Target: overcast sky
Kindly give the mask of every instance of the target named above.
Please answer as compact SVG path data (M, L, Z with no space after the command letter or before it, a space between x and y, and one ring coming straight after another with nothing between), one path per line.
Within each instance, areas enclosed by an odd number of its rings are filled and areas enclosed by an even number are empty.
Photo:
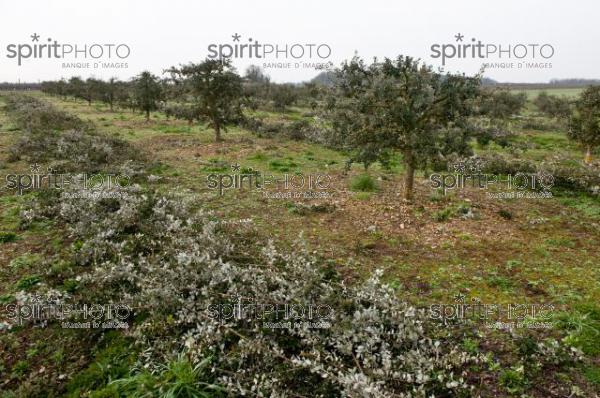
M256 1L110 0L87 2L79 0L0 0L0 81L34 81L74 76L118 77L126 79L146 69L158 74L165 68L182 63L201 61L209 55L209 44L228 45L251 43L276 46L281 49L297 44L296 55L303 49L306 56L297 58L281 53L277 60L272 54L259 60L247 56L234 58L233 63L242 72L248 64L270 64L266 71L276 82L309 80L319 72L313 68L315 62L331 62L335 65L357 53L365 59L391 57L403 54L418 57L435 66L442 66L441 58L433 58L432 45L447 45L445 52L450 55L455 45L482 42L481 49L488 45L516 49L514 54L504 53L501 60L493 53L485 58L473 57L469 48L467 58L448 57L445 61L445 70L475 73L484 62L506 63L499 68L488 68L485 75L500 81L540 82L555 78L600 78L600 4L599 0L559 1L504 0L490 1L448 1L320 0L286 1L280 0ZM105 46L101 57L95 60L88 54L60 59L45 56L40 59L26 58L27 53L34 45L47 44L49 38L63 46L121 45L121 56L131 51L128 57L107 59ZM307 57L306 52L320 46L322 56ZM77 68L64 62L90 63L87 68ZM22 58L19 67L17 51L20 45ZM546 59L538 51L544 45ZM231 37L237 33L238 43ZM275 61L283 64L274 68Z

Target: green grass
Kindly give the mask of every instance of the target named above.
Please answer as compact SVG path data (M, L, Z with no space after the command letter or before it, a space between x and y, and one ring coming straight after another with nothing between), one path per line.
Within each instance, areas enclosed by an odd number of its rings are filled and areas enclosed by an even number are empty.
M17 240L17 235L13 232L0 232L0 243L4 243L13 242Z
M350 190L357 192L375 192L379 189L375 180L371 176L367 175L361 175L353 178L350 185Z
M567 342L598 358L597 315L593 308L575 308L580 302L598 302L600 295L596 223L600 220L600 203L597 198L566 192L550 200L496 201L482 198L476 190L454 191L447 195L430 190L418 172L415 204L406 204L401 200L402 174L401 156L395 156L389 171L374 163L368 171L382 180L365 174L362 165L354 164L346 175L344 168L347 155L313 143L290 141L282 137L271 139L257 137L241 128L231 128L224 136L227 142L215 145L213 132L201 125L188 126L186 121L166 121L161 114L146 124L141 115L108 111L104 108L51 98L55 104L99 123L99 128L144 145L153 144L150 157L156 161L147 173L163 177L155 186L161 192L188 189L199 196L202 207L214 210L216 219L253 218L255 227L252 233L264 238L276 236L278 245L289 245L302 232L311 250L340 269L353 282L359 282L375 268L382 268L398 294L407 301L427 305L433 302L451 302L454 294L462 290L489 303L510 302L562 303L568 307L552 333L565 337ZM62 251L77 251L83 242L71 242L56 224L40 223L29 229L20 229L20 213L34 194L0 197L0 242L0 250L4 258L0 302L12 302L16 291L22 288L34 292L42 281L64 291L79 294L81 289L75 277L80 267L53 258L44 265L33 253L47 253L51 246L59 258ZM140 384L146 383L156 389L188 385L191 370L188 364L175 362L155 375L131 372L135 354L117 331L109 339L92 342L94 348L90 353L81 341L71 344L77 348L77 357L69 356L69 341L62 336L52 340L64 349L47 354L28 347L12 365L21 360L29 364L44 354L54 367L60 362L72 362L75 370L67 383L67 396L117 397L140 392ZM265 199L246 190L229 190L222 198L206 187L205 173L233 173L230 166L235 163L258 170L282 173L326 173L331 175L336 189L334 198L329 200L285 202ZM519 153L493 145L477 152L496 152L508 157L540 162L560 154L569 162L579 162L582 154L559 127L545 130L523 129L515 122L517 134L513 142L527 144L527 149ZM529 382L512 363L504 363L495 376L506 393L521 394L529 388ZM295 108L284 114L261 110L256 112L269 121L301 118L304 110ZM481 337L464 338L461 345L469 352L482 351L488 338L480 328ZM14 135L0 113L0 144L7 145ZM580 370L591 382L599 380L598 367L587 367ZM25 163L8 163L0 159L6 169L28 169ZM477 213L480 219L463 219L468 208ZM368 225L377 225L376 231L366 229ZM510 336L503 336L501 342L510 342ZM78 363L79 356L85 356L85 361ZM37 353L28 359L27 352ZM561 94L575 95L567 90Z
M555 319L557 327L567 332L567 336L564 340L569 344L580 349L586 354L594 356L600 355L600 307L595 303L583 304L578 304L574 310L569 312L562 312L555 315Z
M210 165L203 166L200 171L211 173L216 173L225 172L229 170L231 170L231 166L229 165L227 161L220 159L209 159L209 161Z
M598 366L589 366L584 369L584 374L589 382L597 386L600 386L600 367Z
M273 171L284 172L289 172L293 171L298 168L298 164L291 159L291 158L288 158L284 159L277 159L273 160L268 163L269 167L269 169Z
M182 356L171 361L159 372L140 371L126 378L115 380L109 384L109 388L114 388L120 393L130 397L139 398L151 396L190 398L207 398L225 396L225 389L212 381L209 367L211 359L205 359L195 366L186 358Z
M91 362L89 366L73 376L69 381L66 388L67 392L66 396L74 398L82 396L86 392L101 390L95 394L100 394L100 391L106 392L107 384L120 378L127 377L134 362L136 357L136 352L131 340L123 337L118 331L111 331L106 334L103 340L98 346ZM114 388L108 387L109 390Z
M38 275L30 275L32 276L27 276L22 278L18 281L16 285L17 289L27 290L31 288L42 281L42 278Z
M524 92L527 96L529 100L535 99L539 93L544 91L551 95L564 96L572 98L578 96L582 92L584 88L550 88L546 89L515 89L511 91L516 92Z
M12 259L9 264L9 267L15 269L26 269L36 265L41 261L41 256L37 254L33 254L27 253Z
M575 209L582 213L586 217L590 219L600 219L600 200L588 196L580 195L572 197L564 198L560 198L560 202L564 205Z

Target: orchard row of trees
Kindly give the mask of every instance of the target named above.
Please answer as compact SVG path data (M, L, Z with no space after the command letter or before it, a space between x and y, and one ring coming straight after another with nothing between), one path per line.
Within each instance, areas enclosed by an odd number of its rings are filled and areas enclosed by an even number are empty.
M147 71L141 73L130 81L125 82L112 78L106 81L93 78L82 80L79 76L64 80L43 82L41 86L42 91L65 98L72 97L86 101L91 107L92 101L100 101L108 105L112 112L115 106L145 113L148 121L152 112L160 110L169 116L184 119L190 122L203 120L208 122L214 129L217 140L221 140L220 132L228 124L238 122L242 117L241 108L257 109L261 107L270 106L273 110L282 112L303 99L305 105L315 109L317 105L316 98L318 89L316 84L308 83L301 85L272 83L258 66L249 66L244 77L239 76L228 61L207 60L201 63L172 67L164 71L165 77L159 77Z
M568 128L567 133L568 137L578 142L584 146L585 150L584 162L589 165L592 161L592 149L600 146L600 86L590 86L583 91L577 99L572 100L567 97L550 95L543 91L539 93L534 102L539 111L549 117L558 120L568 122Z
M65 81L43 83L43 90L52 94L80 98L91 104L93 100L103 101L112 109L116 105L144 112L148 120L152 111L161 110L167 115L193 122L202 121L214 129L216 141L220 141L227 126L244 122L245 110L267 107L280 112L297 102L322 114L330 126L324 134L330 146L343 150L350 154L350 162L360 162L366 167L375 162L387 164L394 153L401 153L405 168L405 199L411 200L415 170L427 167L435 161L453 154L464 156L472 154L470 142L473 138L484 144L492 140L502 140L509 130L512 116L520 114L526 103L526 94L515 94L506 89L484 89L481 84L481 73L475 76L439 72L411 57L400 56L395 59L375 60L369 64L357 56L345 62L336 71L330 87L310 83L301 85L273 84L260 68L253 66L247 69L244 77L240 76L228 61L211 60L168 68L162 78L145 71L129 82L75 78ZM600 145L600 86L590 86L574 104L562 98L541 93L534 102L541 112L553 118L564 119L569 122L569 136L583 144L587 150L586 161L590 160L592 147Z

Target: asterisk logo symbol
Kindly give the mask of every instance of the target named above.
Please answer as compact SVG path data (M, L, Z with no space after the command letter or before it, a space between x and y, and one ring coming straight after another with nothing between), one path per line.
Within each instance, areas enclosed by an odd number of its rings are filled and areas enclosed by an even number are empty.
M463 35L459 33L456 35L455 36L457 42L460 41L462 42L464 37L464 35Z
M32 39L32 42L36 42L39 41L40 36L36 33L35 33L29 37L33 38Z
M232 170L235 171L240 171L240 164L238 163L231 165Z
M35 303L39 303L42 302L42 296L38 294L34 293L35 294L31 295L31 301Z
M453 299L454 297L455 302L461 302L461 303L465 301L466 296L464 294L460 293L459 293L455 295L454 295Z
M241 35L240 35L236 33L233 36L232 34L233 41L240 41Z
M459 161L453 164L454 172L457 173L464 173L466 169L465 164L463 161Z
M31 165L30 168L33 173L38 173L40 169L40 168L39 164L35 163Z

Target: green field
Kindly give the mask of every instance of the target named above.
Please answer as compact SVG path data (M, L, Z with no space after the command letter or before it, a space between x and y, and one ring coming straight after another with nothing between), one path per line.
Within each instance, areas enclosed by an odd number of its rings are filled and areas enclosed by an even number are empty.
M104 104L52 97L38 92L30 94L92 123L102 132L124 140L148 156L152 163L147 174L157 177L142 183L162 193L181 192L201 200L203 208L213 211L216 218L236 224L251 218L251 234L265 241L272 238L280 247L290 247L301 233L309 249L337 270L349 285L365 280L376 269L383 269L383 278L403 300L418 306L455 302L457 293L489 303L553 303L557 309L553 315L556 326L550 330L530 332L538 338L552 336L584 351L588 359L573 367L548 369L531 375L531 380L522 381L515 365L515 339L506 331L490 331L479 325L462 343L471 350L495 352L487 382L478 385L480 396L543 396L553 389L561 396L574 396L570 386L577 385L584 397L600 391L598 374L600 354L600 200L597 196L561 188L548 199L494 199L478 188L454 189L445 194L432 188L425 172L417 175L414 204L401 201L403 169L399 154L388 169L376 164L366 171L358 164L345 171L346 155L319 144L289 139L284 136L260 137L241 127L230 127L223 143L215 143L213 130L202 124L188 125L186 121L169 119L157 111L147 123L142 115L120 110L111 113ZM125 377L132 362L129 337L113 331L100 338L58 328L18 328L0 336L0 354L5 358L0 368L0 390L13 390L14 396L53 394L68 396L111 396L108 388L97 395L89 395L106 387L109 380ZM0 245L0 295L7 303L20 290L48 282L66 290L81 270L78 266L60 263L79 244L66 234L66 226L42 221L24 229L20 214L36 194L15 195L4 189L0 196L0 229L6 238ZM516 133L509 146L482 146L473 141L471 145L480 156L497 154L511 160L536 163L555 162L565 167L582 163L582 148L566 138L565 125L531 112L528 120L511 120ZM208 186L208 175L228 172L234 164L272 174L327 174L332 180L326 199L275 199L250 189L227 189L222 196ZM27 159L11 159L9 150L22 133L4 110L5 100L0 96L0 170L2 174L27 173L31 165ZM293 107L286 112L256 111L272 122L314 118L309 108ZM550 94L575 97L582 89L545 89ZM53 381L57 375L67 375L47 392L41 374ZM542 90L525 90L530 101ZM234 232L250 233L241 226Z
M584 88L550 88L546 89L542 88L537 88L535 89L511 89L511 91L516 92L522 92L527 93L528 99L532 100L541 92L545 92L551 95L562 96L573 98L577 96L582 92Z

